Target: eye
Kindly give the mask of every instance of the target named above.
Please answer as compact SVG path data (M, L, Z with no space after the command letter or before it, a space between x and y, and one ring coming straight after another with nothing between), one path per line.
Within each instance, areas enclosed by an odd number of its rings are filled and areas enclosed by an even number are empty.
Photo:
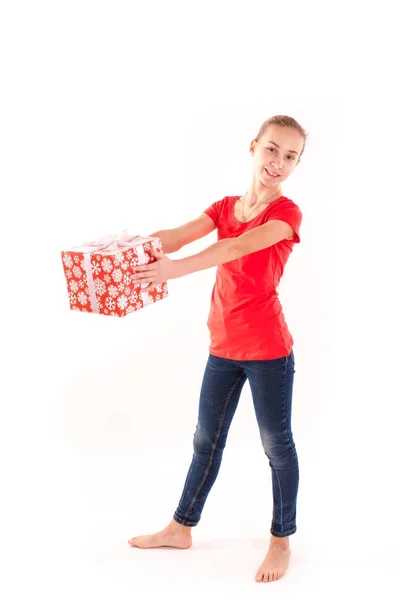
M289 157L293 162L295 159L296 158L290 155Z

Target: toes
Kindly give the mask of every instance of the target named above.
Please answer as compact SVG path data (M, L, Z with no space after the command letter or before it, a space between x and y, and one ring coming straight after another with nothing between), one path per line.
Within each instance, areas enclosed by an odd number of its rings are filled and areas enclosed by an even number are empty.
M263 578L263 577L262 573L257 573L256 577L256 581L259 582L261 582Z

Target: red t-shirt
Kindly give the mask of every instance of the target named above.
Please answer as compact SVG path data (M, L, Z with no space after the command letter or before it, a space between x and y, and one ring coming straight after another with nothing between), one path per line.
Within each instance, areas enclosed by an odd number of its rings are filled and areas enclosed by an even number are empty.
M280 358L289 355L293 345L293 339L286 324L276 289L281 278L286 263L295 243L300 243L299 230L302 219L302 214L298 206L284 195L272 202L257 216L244 223L239 222L233 217L234 206L240 195L224 198L212 204L205 212L214 221L218 231L218 240L236 237L273 219L283 220L293 228L296 237L292 240L284 240L265 249L247 255L224 264L217 267L216 279L211 298L211 306L207 325L210 332L210 354L220 357L235 360L260 360Z

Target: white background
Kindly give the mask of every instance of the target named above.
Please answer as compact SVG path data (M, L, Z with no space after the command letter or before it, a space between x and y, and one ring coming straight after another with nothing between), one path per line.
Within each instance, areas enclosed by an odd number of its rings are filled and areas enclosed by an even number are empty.
M244 193L250 183L251 165L248 147L263 121L276 113L292 115L310 134L302 162L282 188L303 210L302 242L294 248L280 286L284 312L295 341L296 371L292 423L300 464L297 534L291 538L292 568L273 589L296 588L297 597L335 597L342 589L380 591L398 585L393 576L399 520L397 421L398 407L398 219L398 96L395 89L395 57L399 49L390 3L380 3L378 12L356 2L327 4L247 2L4 2L0 14L1 87L1 195L2 229L1 311L3 351L1 409L2 479L1 510L6 598L20 597L21 589L48 598L125 597L126 593L154 596L173 592L176 597L229 595L242 598L261 592L252 579L268 548L273 491L267 457L263 453L247 384L230 431L220 474L208 500L190 552L140 551L126 545L131 536L157 531L168 524L177 505L191 458L199 392L208 350L207 316L215 269L169 282L170 298L120 320L70 311L59 251L102 234L128 229L142 235L190 221L222 196ZM215 233L177 253L176 257L192 254L217 239Z

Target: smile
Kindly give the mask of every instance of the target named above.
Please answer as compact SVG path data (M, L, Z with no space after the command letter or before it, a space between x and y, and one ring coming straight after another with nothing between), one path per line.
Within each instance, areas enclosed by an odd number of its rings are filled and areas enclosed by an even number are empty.
M265 169L268 175L272 176L270 177L274 177L276 178L280 176L279 174L274 174L268 171L268 170L265 166Z

